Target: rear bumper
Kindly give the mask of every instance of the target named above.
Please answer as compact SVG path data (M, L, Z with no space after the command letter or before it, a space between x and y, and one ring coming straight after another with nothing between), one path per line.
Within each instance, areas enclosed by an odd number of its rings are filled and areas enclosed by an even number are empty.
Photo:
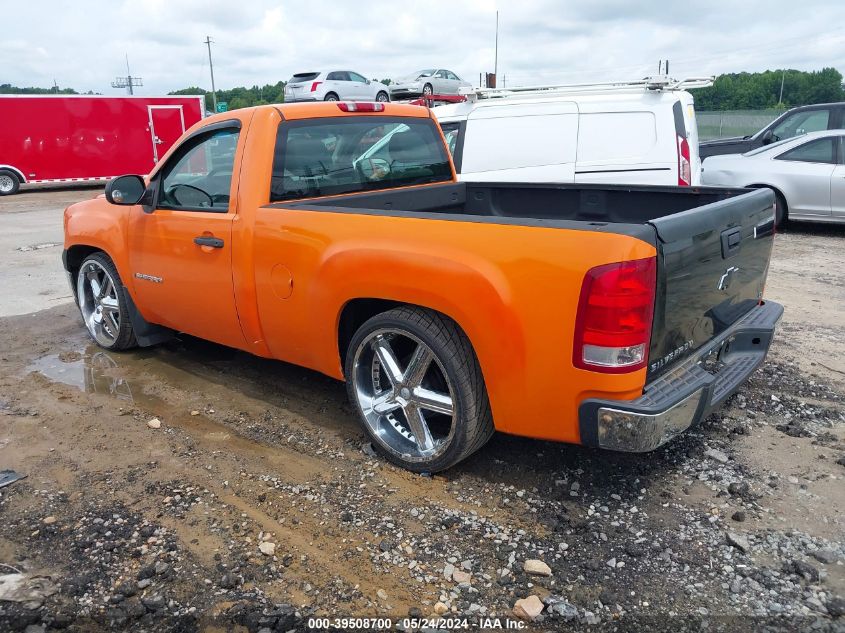
M579 406L579 423L582 444L618 451L644 452L656 449L708 415L734 393L764 361L784 308L778 303L766 302L754 308L734 325L696 352L694 356L645 387L643 395L636 400L623 401L588 399Z

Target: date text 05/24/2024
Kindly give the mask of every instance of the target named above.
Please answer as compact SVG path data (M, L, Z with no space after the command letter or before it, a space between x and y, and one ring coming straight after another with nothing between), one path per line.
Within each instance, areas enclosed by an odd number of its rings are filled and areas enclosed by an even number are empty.
M493 617L483 617L476 620L465 618L405 618L394 620L390 618L340 617L342 618L309 618L307 622L308 629L316 631L329 630L355 630L388 631L397 628L404 630L430 629L445 630L524 630L528 624L518 619Z

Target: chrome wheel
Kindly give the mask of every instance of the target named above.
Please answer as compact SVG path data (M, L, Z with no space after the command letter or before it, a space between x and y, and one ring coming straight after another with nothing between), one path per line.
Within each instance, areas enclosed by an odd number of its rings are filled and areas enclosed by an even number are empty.
M120 333L121 318L117 286L109 272L98 262L93 260L87 260L81 268L77 277L77 293L80 309L87 328L96 342L105 347L113 347Z
M15 180L10 176L6 174L0 174L0 193L5 194L11 193L14 189L16 184Z
M362 340L356 349L352 369L352 391L371 435L389 452L411 462L430 461L447 449L455 433L457 409L455 392L443 365L429 346L408 331L390 328L375 330Z
M388 102L388 98L387 94L383 92L379 92L376 97L376 101L379 102Z
M433 88L430 84L426 84L423 89L423 94L426 96L431 96L433 93Z

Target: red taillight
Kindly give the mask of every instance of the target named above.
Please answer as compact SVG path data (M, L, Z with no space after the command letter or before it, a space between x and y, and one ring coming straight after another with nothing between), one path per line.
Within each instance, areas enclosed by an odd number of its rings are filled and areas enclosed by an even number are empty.
M385 108L384 103L376 102L336 102L340 110L346 112L382 112Z
M688 141L685 137L677 136L678 154L678 186L691 186L692 182L691 173L691 161L690 146Z
M324 82L318 81L316 81L312 83L311 90L309 91L314 92L315 92L318 86L322 84Z
M582 284L575 329L573 360L575 366L583 369L611 373L629 372L640 369L647 363L654 308L656 281L656 257L608 264L592 268L586 274Z

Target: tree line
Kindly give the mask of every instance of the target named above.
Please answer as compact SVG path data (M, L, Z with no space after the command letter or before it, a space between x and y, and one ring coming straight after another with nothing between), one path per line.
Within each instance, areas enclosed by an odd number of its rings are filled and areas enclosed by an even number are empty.
M720 110L785 109L799 105L829 102L845 101L845 91L842 74L834 68L825 68L819 71L775 70L753 73L732 73L719 76L712 87L694 90L696 107L699 111ZM226 102L229 110L265 104L283 102L285 81L280 81L274 84L256 85L249 87L238 87L217 91L217 102ZM0 94L80 94L71 88L54 88L16 87L8 84L0 84ZM188 87L168 93L172 95L205 95L206 110L213 111L213 99L210 91L197 87ZM390 80L380 80L386 84ZM95 94L90 91L84 94Z
M786 109L800 105L845 101L845 92L842 73L833 68L825 68L819 71L808 72L795 70L775 70L756 73L733 73L721 75L716 79L712 87L694 90L695 106L698 111L721 110Z

